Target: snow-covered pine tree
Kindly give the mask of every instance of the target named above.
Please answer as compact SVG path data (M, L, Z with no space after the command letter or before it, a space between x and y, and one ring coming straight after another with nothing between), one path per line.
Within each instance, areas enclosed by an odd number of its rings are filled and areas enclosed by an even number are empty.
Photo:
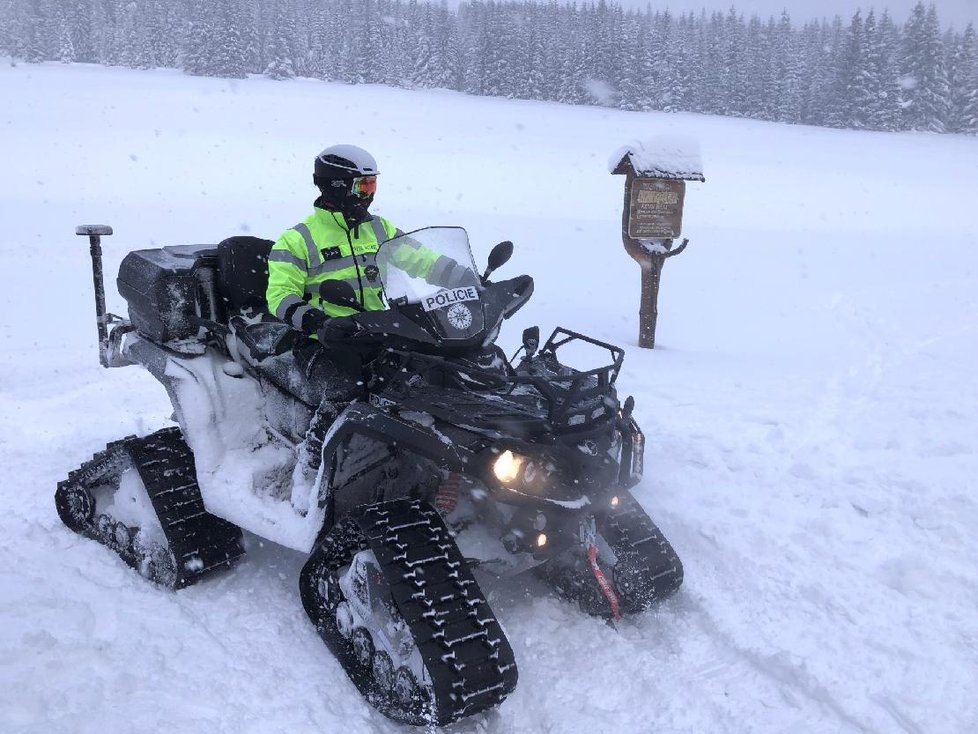
M233 0L210 0L213 17L215 22L213 39L214 51L211 55L208 74L228 78L245 78L247 70L247 60L241 23L242 14L239 4Z
M547 99L544 83L544 75L546 66L549 62L546 56L547 45L544 40L547 29L539 17L546 10L533 4L524 4L520 10L519 37L518 42L520 50L516 57L518 72L514 95L521 99Z
M152 56L152 49L149 43L149 23L150 19L146 14L147 10L145 5L141 5L133 0L129 0L117 6L118 20L115 36L115 56L117 63L130 68L148 69L155 66L155 60Z
M785 10L781 15L774 31L772 47L772 72L774 80L774 119L784 122L795 123L802 121L803 91L804 87L802 69L803 56L801 42L793 28L788 14Z
M282 29L273 27L269 30L267 48L268 62L263 75L276 80L290 79L296 76L289 49L289 42Z
M39 63L45 60L45 41L42 26L42 18L35 4L20 0L14 7L9 31L12 62L19 58L29 63Z
M862 71L853 90L852 102L861 126L870 129L880 129L877 123L880 108L886 101L882 76L883 53L879 43L880 39L875 12L870 10L865 20L861 42L863 62Z
M578 38L581 45L581 81L584 101L589 104L602 105L614 105L617 101L617 91L615 87L615 81L618 75L616 69L616 56L618 52L615 40L619 32L622 15L620 7L616 6L612 7L604 0L599 0L596 6L582 8L582 35Z
M483 67L482 94L493 96L512 96L514 71L515 67L512 51L509 45L513 40L516 30L514 19L509 14L503 4L489 2L486 8L484 34L480 44L483 55Z
M214 30L211 24L212 20L206 0L189 0L187 8L188 12L185 32L182 39L183 47L180 54L185 72L194 75L206 75L209 71L209 52L214 42Z
M864 102L871 93L867 87L868 83L864 50L864 29L861 11L857 10L851 19L833 64L833 80L831 84L832 91L826 121L831 126L841 128L865 128L867 124L867 109L858 105L857 100Z
M973 24L969 23L963 34L955 38L949 57L950 112L948 130L954 132L973 134L978 133L976 110L975 105L978 100L978 41Z
M301 16L305 0L283 0L281 15L273 21L273 25L280 27L283 38L287 40L287 53L296 76L309 76L311 72L309 66L309 38L306 32L307 27Z
M885 9L879 18L875 41L868 40L880 57L879 62L879 98L873 107L870 126L875 130L894 131L904 129L903 117L904 113L903 88L901 84L901 36L900 31Z
M752 15L747 25L746 36L746 73L744 103L744 115L758 119L771 120L775 118L775 102L776 92L773 75L773 37L774 31L773 20L767 24L763 24L757 15Z
M458 28L460 55L462 66L462 91L469 94L481 94L482 80L484 75L482 51L484 6L480 4L472 4L463 4L458 10Z
M588 63L584 50L584 36L587 17L574 5L564 11L558 51L559 65L559 85L556 97L558 101L570 104L585 104L589 98L586 87L588 68Z
M654 54L664 52L662 48L654 49L650 48L649 30L642 18L633 13L627 13L624 18L621 30L619 61L616 68L616 77L614 84L618 91L618 108L629 110L644 110L652 108L647 93L647 84L650 78L649 61Z
M723 18L718 12L713 12L707 21L704 10L700 15L697 32L696 51L699 67L702 71L699 84L693 95L694 101L693 111L705 114L718 114L723 106L724 91L721 76L721 49L723 42Z
M674 111L678 110L674 96L681 71L674 55L676 42L676 30L673 15L667 10L655 13L649 24L649 44L643 62L643 72L646 78L644 89L645 98L641 109L651 110Z
M449 89L460 89L461 81L461 64L459 50L459 41L456 15L449 10L446 0L442 0L434 14L436 32L435 37L435 42L441 53L440 63L435 69L435 75L433 82L434 87Z
M178 65L178 59L181 34L184 27L176 20L180 17L173 6L165 0L150 0L146 4L148 40L147 39L148 52L153 66L170 67Z
M264 23L264 51L265 67L262 74L278 81L295 77L295 68L292 57L288 33L291 25L289 21L289 9L286 0L273 0L264 7L266 12L262 19Z
M909 129L934 132L945 132L949 111L950 95L945 64L945 55L935 9L932 4L928 10L920 1L913 9L905 27L903 55L903 76L901 81L904 89L905 109L905 120Z
M720 60L721 66L719 74L723 96L719 110L721 113L740 117L746 116L748 104L747 93L748 73L746 27L743 16L738 14L732 6L723 23L723 36Z
M257 0L241 0L238 7L239 19L242 37L241 42L245 60L246 73L261 73L264 68L257 20L258 16Z
M408 4L409 32L405 35L403 40L408 46L408 57L411 61L411 68L407 78L411 86L423 88L432 86L434 59L433 61L434 41L431 36L430 17L420 8L415 0L411 0Z
M957 132L973 135L978 135L978 40L973 25L969 24L966 29L964 42L966 47L972 49L966 53L970 58L970 64L966 63L964 67L966 70L970 65L970 71L961 72L961 86L964 91L960 102L961 106L957 116L958 125Z
M845 42L845 30L840 17L836 15L831 24L821 23L815 48L810 49L808 67L813 70L810 80L809 97L805 122L809 124L824 125L832 125L832 117L837 114L838 76L836 72Z
M675 32L671 34L666 50L667 57L674 60L674 69L664 90L663 100L668 102L665 111L689 111L693 109L694 101L693 93L703 72L698 65L699 56L696 52L696 41L694 33L694 19L692 15L683 13L676 22Z
M69 25L68 20L63 10L59 15L60 62L68 64L75 62L75 50Z

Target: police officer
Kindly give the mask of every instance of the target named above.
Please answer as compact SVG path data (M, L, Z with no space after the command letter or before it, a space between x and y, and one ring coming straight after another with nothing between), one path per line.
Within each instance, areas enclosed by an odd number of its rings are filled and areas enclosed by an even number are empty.
M266 297L269 311L304 334L292 348L296 363L320 403L310 426L295 468L294 481L296 487L309 486L318 471L323 435L344 405L358 396L359 363L354 355L323 347L317 338L330 328L342 327L352 309L320 299L320 287L326 280L335 279L350 283L360 304L367 310L382 309L381 288L375 254L382 243L400 233L388 220L368 213L377 187L378 168L374 157L364 149L353 145L334 145L323 150L315 159L313 181L321 193L314 203L313 213L300 223L284 232L274 244L269 255Z
M361 306L368 310L382 309L381 286L375 256L380 244L400 233L388 220L368 213L377 187L378 168L374 157L364 149L353 145L334 145L323 150L315 159L313 181L321 193L314 203L314 212L302 222L285 231L274 244L269 255L266 297L269 311L305 335L293 349L297 364L322 398L345 402L355 396L357 372L353 357L322 348L316 338L331 319L337 319L329 326L342 328L345 320L340 317L354 313L353 309L321 300L319 289L325 281L332 279L345 281L351 285Z
M315 335L330 317L350 315L353 310L320 300L319 289L324 280L335 279L351 284L361 305L368 310L382 309L379 278L374 256L381 243L400 233L388 220L368 213L377 187L378 168L374 157L364 149L351 145L336 145L325 149L315 159L313 181L320 191L313 213L301 223L285 231L274 244L269 257L269 277L266 295L269 309L273 314L308 335Z
M274 244L268 258L269 275L266 296L269 311L305 335L293 347L295 360L320 402L305 442L305 453L296 465L296 481L307 485L317 470L322 437L343 405L358 396L359 358L350 352L325 346L320 342L340 340L351 322L343 317L355 313L354 309L320 299L320 287L328 280L341 280L351 285L359 303L366 310L383 310L382 285L375 256L382 243L402 233L386 219L369 213L377 187L378 166L373 156L361 147L345 144L328 147L315 158L313 180L320 193L310 217L284 232ZM430 250L405 245L405 254L400 263L403 269L415 276L450 285L469 272L450 259Z
M354 313L354 309L322 300L319 289L326 280L346 281L352 288L360 305L366 310L379 310L385 307L381 298L382 285L375 255L382 243L403 233L386 219L369 213L377 187L378 167L373 155L360 147L344 144L327 147L315 159L313 181L320 191L313 213L301 223L285 231L274 244L269 256L269 276L266 295L269 311L309 337L332 332L341 336L347 322L342 317ZM408 248L400 266L415 276L448 286L456 285L468 272L453 260L430 250ZM307 339L294 349L299 364L307 373L310 360L317 357L315 340Z

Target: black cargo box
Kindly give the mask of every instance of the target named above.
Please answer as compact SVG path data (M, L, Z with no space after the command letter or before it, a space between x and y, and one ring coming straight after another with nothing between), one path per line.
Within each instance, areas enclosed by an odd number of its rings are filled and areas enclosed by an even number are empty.
M119 292L128 303L130 319L138 332L156 342L165 342L198 336L200 330L195 317L218 321L220 317L214 292L217 267L217 248L213 245L186 245L130 252L121 263L117 283Z

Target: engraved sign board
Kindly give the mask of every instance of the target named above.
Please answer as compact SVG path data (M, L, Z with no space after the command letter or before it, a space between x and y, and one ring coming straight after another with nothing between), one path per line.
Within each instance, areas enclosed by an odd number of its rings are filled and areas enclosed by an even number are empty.
M685 192L685 181L637 177L632 179L629 199L628 222L627 234L630 238L639 240L660 239L673 239L680 236Z

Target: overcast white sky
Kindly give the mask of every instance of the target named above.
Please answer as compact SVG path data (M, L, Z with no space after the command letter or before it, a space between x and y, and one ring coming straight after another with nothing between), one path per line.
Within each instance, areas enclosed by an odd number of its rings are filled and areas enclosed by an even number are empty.
M831 17L838 15L847 20L860 8L865 12L874 6L878 14L884 7L889 8L891 17L901 24L909 15L910 10L918 0L883 0L878 2L854 0L756 0L612 0L626 8L644 9L649 4L654 10L667 8L676 13L705 9L709 12L716 10L726 12L732 5L745 16L756 14L766 19L770 15L779 15L786 8L796 26L812 18ZM961 31L970 21L978 25L978 0L934 0L943 28L952 25ZM449 0L450 7L457 7L462 0ZM578 0L579 5L590 0Z

